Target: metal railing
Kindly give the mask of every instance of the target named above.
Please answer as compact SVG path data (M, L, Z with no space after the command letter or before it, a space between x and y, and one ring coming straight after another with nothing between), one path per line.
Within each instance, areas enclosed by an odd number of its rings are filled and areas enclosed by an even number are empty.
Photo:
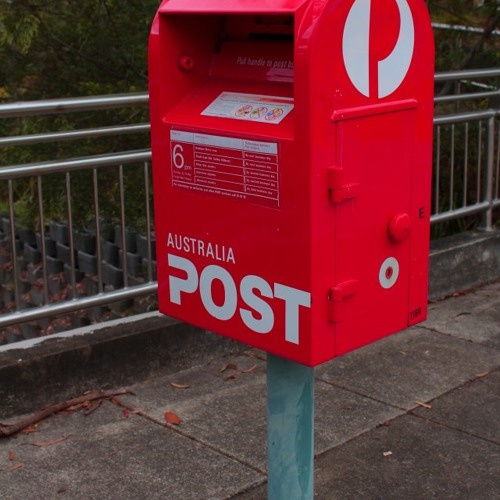
M500 129L499 124L500 111L488 110L453 115L439 116L434 119L435 128L433 180L433 211L430 223L435 224L477 214L482 214L481 229L489 231L493 229L493 214L495 209L500 207L499 170Z
M0 166L0 185L2 189L2 206L7 209L2 215L0 231L0 301L3 309L0 315L0 335L4 330L13 339L16 330L7 328L21 323L34 327L33 322L68 314L77 311L90 310L116 303L125 304L134 299L155 294L156 290L151 192L150 149L143 149L83 157ZM146 105L148 101L147 93L13 103L0 105L0 120L103 110ZM66 131L19 135L0 138L0 147L5 148L83 139L96 139L149 132L149 123L133 123ZM139 256L135 243L129 241L126 211L126 180L132 170L136 181L138 172L142 172L143 194L142 207L144 251ZM79 228L74 224L74 204L81 178L74 178L85 171L89 172L90 182L88 209L92 214L92 228L93 248L87 252L80 251L76 240ZM56 235L51 240L49 226L55 223L46 219L46 208L51 203L44 191L47 184L59 182L64 185L63 236L59 242ZM17 215L16 182L36 184L32 191L36 197L37 213L26 242L22 236L27 231ZM100 175L104 173L110 178L110 171L114 172L115 178L107 181L114 184L118 207L111 223L103 221ZM55 331L50 322L35 325L42 333ZM90 259L92 269L82 272L81 258ZM140 272L130 272L139 259ZM107 319L107 315L102 313L96 320ZM105 256L111 247L113 258ZM111 236L103 235L111 226Z
M155 295L156 291L150 160L150 150L142 149L82 157L0 166L0 203L4 210L0 229L0 341L14 341L5 338L5 332L15 332L20 324L32 324L35 336L51 332L51 320L56 317ZM487 231L493 228L493 212L500 206L499 173L500 130L498 109L436 115L432 212L431 223L435 224L478 214L482 216L480 226ZM147 93L5 104L0 105L0 120L95 111L140 106L144 108L148 101ZM13 135L0 138L0 148L16 148L57 142L106 138L147 132L150 124L141 122L88 127L83 129ZM470 81L500 76L500 69L446 73L436 75L436 82L462 82L456 89L469 93L436 97L437 110L457 102L498 98L500 90L495 89L477 92L466 83ZM82 172L87 172L87 207L93 221L91 230L95 243L91 251L80 251L77 241L79 227L74 219ZM45 215L52 201L47 190L52 176L59 176L63 190L66 239L56 242L47 229L53 222ZM26 242L21 238L22 226L19 221L19 192L16 185L30 185L32 201L37 210L30 238ZM130 201L130 192L139 209L146 252L139 255L136 245L129 242L127 207ZM115 237L106 236L110 223L103 220L103 189L106 197L111 182L117 207L111 222ZM82 257L90 257L96 267L84 271ZM115 252L113 264L105 254L111 246ZM116 283L109 279L110 272L120 278ZM104 174L108 177L105 190L101 178ZM132 272L138 261L140 273ZM140 191L141 202L137 200L136 190ZM96 322L107 318L97 317Z
M500 205L500 90L499 86L500 68L456 71L436 74L435 83L442 86L435 97L436 115L434 122L434 150L432 211L431 222L434 226L449 221L455 221L478 214L482 216L478 227L489 232L493 227L493 215ZM443 89L451 93L441 96ZM486 79L494 84L486 84L482 81ZM454 110L450 114L450 106Z

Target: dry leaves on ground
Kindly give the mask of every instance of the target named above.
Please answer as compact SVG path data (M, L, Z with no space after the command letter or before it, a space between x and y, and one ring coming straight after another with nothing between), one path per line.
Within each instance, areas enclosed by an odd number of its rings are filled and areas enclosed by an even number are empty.
M24 467L24 464L20 463L19 463L6 467L1 467L0 470L2 472L12 472L20 468Z
M432 409L432 406L423 402L417 401L415 401L416 404L427 409Z
M181 418L175 413L170 411L166 411L168 412L165 412L164 417L166 422L173 425L179 425L181 422Z
M172 382L170 384L173 388L180 389L186 389L190 388L190 385L184 384L180 384Z
M64 441L73 436L71 435L67 435L50 441L44 442L38 442L28 443L32 446L39 447L45 447L54 445Z
M224 379L225 380L232 380L236 379L236 377L243 373L251 373L255 371L259 365L255 364L250 367L251 368L243 369L239 369L237 365L233 363L228 363L220 369L220 373L223 373L229 370L235 372L231 374Z

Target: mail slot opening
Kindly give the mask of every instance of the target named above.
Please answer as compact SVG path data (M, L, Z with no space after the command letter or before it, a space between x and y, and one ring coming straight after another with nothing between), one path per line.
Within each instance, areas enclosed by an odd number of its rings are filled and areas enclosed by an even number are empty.
M272 15L255 15L253 16L230 16L226 18L225 35L228 39L248 39L281 40L293 42L294 28L294 16Z
M225 91L293 98L294 66L294 34L295 24L293 15L220 14L178 13L166 12L159 15L160 53L159 58L162 62L161 72L165 75L163 81L169 81L172 91L164 96L163 112L167 113L187 95L192 104L198 104L197 114L201 113L220 93ZM211 88L207 93L205 87Z

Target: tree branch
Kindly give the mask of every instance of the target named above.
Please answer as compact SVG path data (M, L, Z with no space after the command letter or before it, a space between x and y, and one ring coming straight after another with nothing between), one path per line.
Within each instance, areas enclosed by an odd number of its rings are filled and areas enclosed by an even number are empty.
M117 391L93 391L76 398L63 402L48 406L31 416L24 418L13 424L7 425L0 423L0 438L4 438L12 436L18 433L24 429L39 422L56 413L76 405L79 405L83 403L97 400L108 399L117 396L127 394L134 394L130 391L124 390L119 390Z

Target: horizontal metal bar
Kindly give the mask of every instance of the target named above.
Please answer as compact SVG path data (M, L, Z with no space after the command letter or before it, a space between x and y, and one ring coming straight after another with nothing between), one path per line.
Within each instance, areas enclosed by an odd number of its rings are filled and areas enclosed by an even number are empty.
M142 124L106 127L92 128L73 131L38 134L0 138L0 147L5 146L15 146L42 143L81 139L93 137L100 137L139 133L144 132L148 132L150 128L150 124Z
M443 72L439 72L435 74L435 80L436 82L465 79L493 77L500 76L500 68L491 68L487 69L482 69L466 70Z
M435 104L440 104L449 102L453 102L469 100L483 99L487 98L500 97L500 90L490 91L473 93L455 94L451 95L439 96L434 99Z
M100 168L114 165L146 162L151 160L151 150L139 150L137 151L127 152L112 154L91 156L78 159L73 159L50 162L17 165L4 167L0 167L0 180L6 180L31 176L35 176L44 175L52 173L68 172L81 169L96 168Z
M486 111L469 112L438 116L434 117L434 125L442 125L447 124L460 123L470 121L476 121L489 119L498 115L500 110L484 110Z
M126 152L92 156L81 158L39 163L14 165L2 167L0 169L0 180L5 180L30 176L34 176L89 168L102 167L113 165L124 164L147 161L151 160L151 150L137 150L139 151ZM500 114L500 111L490 110L485 111L439 116L434 118L434 124L439 125L486 119ZM147 126L141 126L140 131L147 131Z
M13 313L0 315L0 328L4 328L13 325L59 315L108 304L119 301L132 299L138 297L157 293L157 282L147 283L148 284L139 285L118 290L99 294L87 297L81 297L76 299L55 304L50 304L45 306L21 310Z
M463 216L472 215L485 212L490 208L489 202L483 202L465 207L463 207L432 215L430 220L431 224L434 224L451 220L456 219Z
M149 100L149 96L147 92L138 92L140 93L120 94L114 94L99 96L55 99L38 101L27 101L0 104L0 118L5 118L75 112L115 108L130 106L137 106L146 105ZM476 79L500 76L500 68L489 68L491 69L453 71L435 73L435 82L465 79Z
M438 23L434 22L431 26L435 29L439 29L464 32L472 33L481 34L485 32L484 28L468 26L461 25L457 25L442 23ZM495 36L500 36L500 30L494 30L490 33Z
M149 99L148 93L143 92L141 93L119 94L114 94L106 96L98 96L58 99L35 101L26 101L9 103L0 105L0 118L53 114L85 111L89 111L122 107L143 105L147 104Z

